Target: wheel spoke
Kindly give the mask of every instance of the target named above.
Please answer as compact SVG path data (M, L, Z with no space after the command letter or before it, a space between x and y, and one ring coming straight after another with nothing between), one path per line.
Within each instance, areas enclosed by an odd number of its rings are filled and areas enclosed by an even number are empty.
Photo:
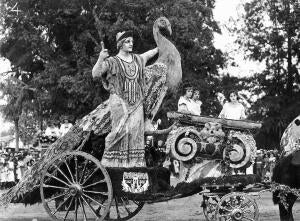
M83 190L83 192L89 193L100 194L106 196L108 196L108 193L106 192L90 191L88 190Z
M131 214L131 211L126 207L126 203L124 202L123 198L120 198L124 207L128 214Z
M69 186L69 184L68 184L64 181L60 179L52 174L48 173L46 173L46 176L50 177L57 180L58 181L66 185L67 186Z
M73 181L74 184L75 182L75 181L69 166L66 160L63 161L66 166L69 173L72 181Z
M97 201L89 196L83 193L83 197L84 196L89 199L96 203L101 207L105 208L105 206L101 203Z
M243 210L243 213L251 214L255 211L248 210Z
M99 218L99 214L97 214L97 213L93 207L89 204L83 196L81 196L82 199L92 211L93 212L95 216Z
M93 183L83 187L83 188L87 188L101 183L105 183L106 182L104 178L103 180L101 180L97 182Z
M71 208L73 201L74 201L74 197L72 197L72 198L66 212L66 214L64 218L65 221L67 217Z
M52 188L60 189L67 190L68 190L68 188L56 186L44 184L43 183L43 187Z
M242 217L245 219L251 221L256 221L254 219L244 216Z
M94 170L83 183L80 184L83 185L93 176L95 172L99 170L98 166L95 170L94 168Z
M232 211L222 206L220 206L220 209L224 210L228 212L230 212Z
M79 199L75 198L75 213L74 211L75 215L75 221L77 221L78 209L78 200Z
M132 201L134 203L138 206L140 206L140 202Z
M44 201L48 202L47 203L53 200L63 196L67 195L67 193L63 193L63 194L58 195Z
M66 203L69 198L68 196L67 199L62 202L56 209L52 214L55 215L56 212Z
M56 168L66 179L69 183L70 185L72 183L62 170L56 165L53 166L56 167Z
M223 218L230 216L230 214L222 214L224 215L220 215L220 217L225 217Z
M76 155L74 156L75 166L75 181L78 182L79 181L78 178L78 160Z
M117 198L115 198L115 202L117 215L118 219L120 219L121 218L120 211L119 211Z
M244 210L245 209L249 206L250 206L251 202L249 199L246 203L242 204L241 203L240 209Z
M84 168L83 169L80 180L79 179L79 183L81 183L83 181L86 168L87 164L88 164L88 160L85 160Z
M84 217L84 220L87 221L87 217L86 214L83 203L82 202L79 197L78 199L82 208L83 213Z

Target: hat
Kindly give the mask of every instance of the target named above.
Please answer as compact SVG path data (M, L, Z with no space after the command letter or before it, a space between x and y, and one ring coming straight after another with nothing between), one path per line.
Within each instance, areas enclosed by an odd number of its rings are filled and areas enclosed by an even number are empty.
M116 36L116 40L117 42L121 41L121 40L129 37L133 37L133 32L131 31L124 31L122 32L118 32Z

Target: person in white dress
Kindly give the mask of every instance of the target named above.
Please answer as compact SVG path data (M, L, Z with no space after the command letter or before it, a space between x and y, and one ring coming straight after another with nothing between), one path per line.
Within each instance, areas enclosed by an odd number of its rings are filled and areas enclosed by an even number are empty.
M46 129L44 134L47 136L52 137L60 137L60 131L58 127L53 124L55 123L51 122L50 122L48 127Z
M178 112L184 113L187 114L191 114L191 100L193 93L193 87L189 86L188 85L185 89L185 93L184 96L181 96L178 102Z
M199 98L200 98L200 91L196 89L193 91L193 95L191 100L190 111L191 114L200 116L201 114L201 107L202 103Z
M67 118L65 118L63 123L61 124L60 129L60 136L64 136L70 129L73 125L71 122L70 124Z
M15 182L14 170L14 166L13 157L10 157L7 163L7 187L9 188L13 186Z
M226 102L223 106L223 108L219 115L219 118L223 118L237 120L241 120L246 118L244 106L238 101L238 96L237 92L233 91L229 93L229 102Z

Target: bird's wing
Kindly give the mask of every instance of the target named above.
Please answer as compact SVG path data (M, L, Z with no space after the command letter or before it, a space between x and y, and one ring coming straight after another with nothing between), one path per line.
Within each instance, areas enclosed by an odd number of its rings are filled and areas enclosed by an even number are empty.
M78 123L78 126L84 130L85 131L92 131L97 135L101 135L109 133L111 130L110 110L108 103L109 103L109 100L107 100L102 103L95 109L87 115L81 119Z
M146 118L153 120L162 102L162 101L166 94L168 88L166 85L167 67L165 64L161 63L155 63L152 65L150 65L145 68L145 79L146 83L145 88L145 95L144 106L145 114Z

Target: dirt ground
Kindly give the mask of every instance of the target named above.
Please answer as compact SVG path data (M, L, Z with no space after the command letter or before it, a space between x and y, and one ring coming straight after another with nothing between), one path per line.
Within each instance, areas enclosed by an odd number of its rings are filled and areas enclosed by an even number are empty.
M133 221L160 221L164 220L181 221L205 221L201 206L202 196L195 195L191 197L153 204L146 204L142 210L136 216L131 219ZM0 207L0 221L49 221L51 220L41 204L26 207L21 204L13 204L5 209ZM264 221L279 221L279 214L277 206L274 206L272 202L272 196L269 192L262 194L260 199L256 199L260 212L260 216L259 220ZM300 220L300 201L298 201L294 207L294 216L295 220Z

